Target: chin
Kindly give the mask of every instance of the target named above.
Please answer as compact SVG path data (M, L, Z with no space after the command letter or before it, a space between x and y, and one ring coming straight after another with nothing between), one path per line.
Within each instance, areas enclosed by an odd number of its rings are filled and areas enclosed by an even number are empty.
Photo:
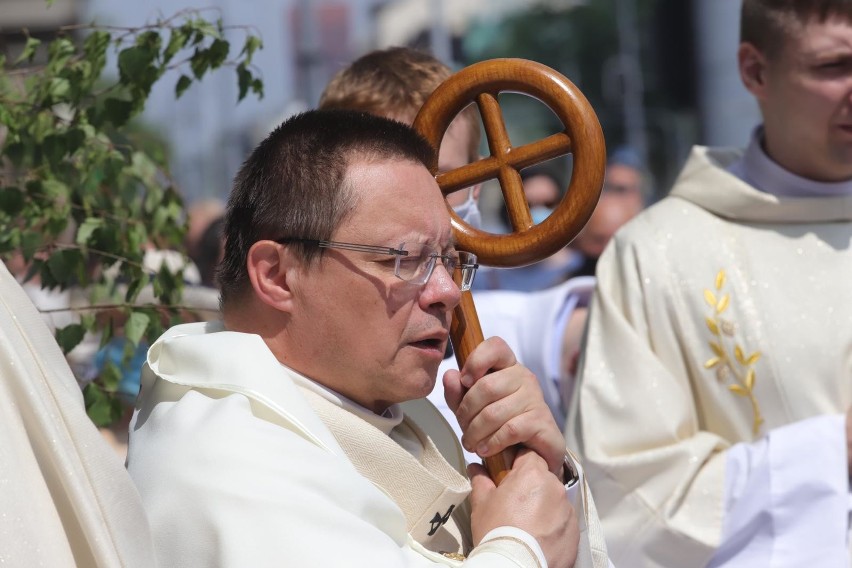
M411 384L411 388L405 401L426 398L433 390L436 383L435 373L433 373L428 376L432 378L425 377L422 381L412 382Z

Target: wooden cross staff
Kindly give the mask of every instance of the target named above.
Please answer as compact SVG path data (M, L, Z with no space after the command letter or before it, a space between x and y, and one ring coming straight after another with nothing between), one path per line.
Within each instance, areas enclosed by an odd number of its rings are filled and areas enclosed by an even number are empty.
M449 207L457 248L477 254L480 264L501 267L512 267L530 264L543 259L563 248L578 234L593 212L601 192L605 166L605 143L598 119L585 97L567 78L550 68L532 61L517 59L494 59L474 64L451 76L436 89L423 106L415 119L414 126L435 149L431 170L445 196L490 179L498 179L514 232L507 235L484 232L465 223ZM534 225L525 195L520 170L568 153L573 154L573 171L569 187L555 211L542 223ZM565 130L528 144L513 148L508 135L498 99L500 92L515 92L531 96L546 104L562 122ZM453 170L439 174L437 164L438 151L444 135L455 116L471 103L477 105L483 120L490 156ZM470 291L464 292L459 306L455 309L451 326L451 339L460 369L474 348L484 340ZM505 451L484 461L490 475L499 484L511 468L512 452Z

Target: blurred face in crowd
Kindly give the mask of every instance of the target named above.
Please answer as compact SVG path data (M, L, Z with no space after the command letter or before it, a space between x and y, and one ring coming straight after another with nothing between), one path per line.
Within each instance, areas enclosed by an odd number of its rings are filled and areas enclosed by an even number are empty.
M472 162L474 157L470 156L471 133L468 118L459 116L453 121L444 136L439 152L439 171L444 172L459 168ZM447 197L447 201L451 207L462 206L472 195L473 199L478 198L480 185L473 187L472 194L470 189L457 191Z
M539 206L553 208L560 201L560 189L554 179L547 175L533 175L523 180L524 192L528 203L531 208Z
M425 397L433 389L439 364L444 356L452 310L460 301L460 290L439 260L429 280L423 286L401 280L394 275L395 256L327 248L317 263L301 268L289 329L288 352L284 361L308 376L321 377L326 386L380 414L390 404ZM408 251L425 244L444 255L454 250L448 212L440 191L430 172L422 165L411 162L359 161L348 167L347 179L358 202L353 213L333 234L334 241L396 248L404 242Z
M625 223L634 217L636 213L630 204L623 199L621 195L604 193L586 225L577 237L571 242L571 247L583 253L587 258L596 259L601 255L604 249L617 230Z
M843 18L833 16L822 22L815 20L792 26L784 45L777 54L765 54L749 43L741 44L739 54L741 74L745 85L758 101L764 118L766 152L777 163L797 175L820 181L838 181L852 179L852 24Z
M625 202L625 207L631 208L636 215L643 207L644 201L642 191L642 174L638 169L624 164L612 163L607 165L603 189L604 193L617 197Z

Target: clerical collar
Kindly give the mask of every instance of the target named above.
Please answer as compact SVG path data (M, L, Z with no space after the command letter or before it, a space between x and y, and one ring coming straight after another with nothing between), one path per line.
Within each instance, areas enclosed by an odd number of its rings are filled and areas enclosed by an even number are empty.
M852 180L831 183L814 181L794 174L781 167L768 156L763 149L762 142L764 135L763 127L759 126L754 130L749 144L743 156L728 167L728 171L755 188L778 197L838 197L844 195L852 195Z
M399 404L391 405L382 415L378 415L368 409L336 392L297 372L293 372L292 376L295 383L304 388L308 389L327 400L357 416L375 427L387 435L403 421L403 413Z

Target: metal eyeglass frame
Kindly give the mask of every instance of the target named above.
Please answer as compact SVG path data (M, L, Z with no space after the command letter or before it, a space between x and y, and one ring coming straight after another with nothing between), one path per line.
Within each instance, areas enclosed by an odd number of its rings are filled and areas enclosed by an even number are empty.
M444 254L439 254L426 244L423 248L430 251L425 269L419 278L405 278L401 273L401 258L409 256L409 252L404 248L406 243L402 243L396 248L302 238L294 238L286 237L274 240L280 244L284 244L296 242L321 248L331 248L361 252L390 255L395 257L394 273L397 278L421 286L426 284L431 276L439 258L448 272L452 273L457 267L461 272L461 282L458 286L462 292L470 290L478 266L476 254L463 251L457 252L458 258ZM414 274L419 273L419 267Z

